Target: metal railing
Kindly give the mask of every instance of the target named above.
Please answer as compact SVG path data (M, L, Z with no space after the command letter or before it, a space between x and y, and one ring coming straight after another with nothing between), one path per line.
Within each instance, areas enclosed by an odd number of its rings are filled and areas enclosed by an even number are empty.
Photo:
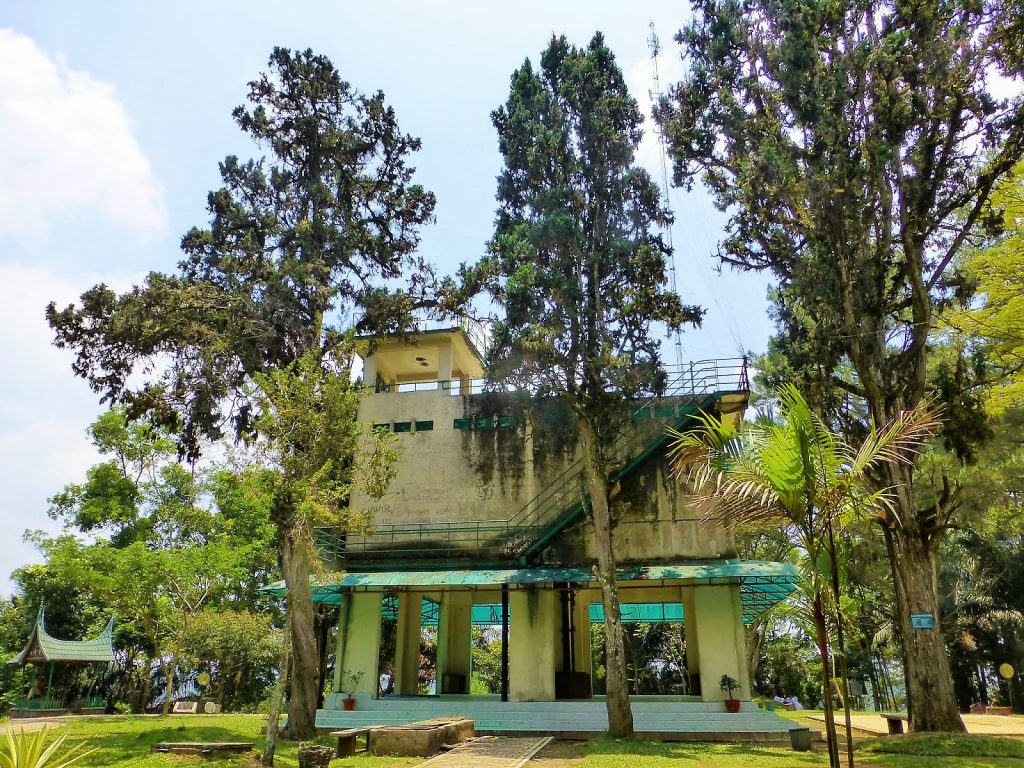
M653 397L671 397L680 393L695 395L734 391L749 392L749 387L746 358L731 358L696 361L680 366L670 366L666 368L667 385L664 392ZM442 390L453 396L480 394L487 392L512 391L508 386L480 378L473 378L464 380L456 379L429 380L405 383L368 385L367 389L373 389L377 392L397 392L401 393Z
M524 559L535 552L582 513L588 502L583 459L579 457L507 520L432 521L377 524L370 533L343 532L332 527L318 530L318 542L324 558L339 563L343 561L392 563L403 560L466 561L495 564ZM681 427L699 411L710 407L723 394L750 391L746 358L699 361L669 370L668 383L664 391L633 407L606 455L606 460L612 468L610 480L615 482L627 474L667 440L666 426Z
M14 702L14 709L22 711L38 711L67 710L68 706L63 698L59 699L45 696L32 698L17 698ZM103 697L95 696L87 696L79 699L74 703L76 708L87 709L94 709L105 708L106 702Z

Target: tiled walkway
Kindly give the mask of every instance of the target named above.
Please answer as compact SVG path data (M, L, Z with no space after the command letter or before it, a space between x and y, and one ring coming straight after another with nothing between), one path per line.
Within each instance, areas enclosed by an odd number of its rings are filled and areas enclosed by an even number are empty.
M496 768L519 768L524 765L538 752L551 741L553 737L528 737L524 738L487 736L478 738L441 755L432 758L421 764L418 768Z
M969 733L976 734L1007 736L1024 736L1024 717L1018 716L976 715L962 715L962 719ZM878 735L887 735L887 723L880 715L858 714L851 717L851 725L856 730ZM837 723L842 725L842 712L837 712ZM818 715L813 715L809 718L823 722L824 718Z

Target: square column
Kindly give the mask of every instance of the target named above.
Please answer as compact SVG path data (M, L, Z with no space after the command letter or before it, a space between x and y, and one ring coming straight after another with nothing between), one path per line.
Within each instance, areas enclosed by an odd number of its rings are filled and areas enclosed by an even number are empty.
M449 591L444 594L440 603L437 648L437 693L468 694L471 667L472 649L471 639L473 596L470 592Z
M733 694L744 700L750 700L749 678L739 585L723 585L719 586L693 586L694 617L699 648L699 664L703 701L723 701L727 694L720 690L719 682L723 675L728 675L738 682L740 688ZM690 639L688 631L687 640L689 645Z
M703 691L703 682L700 677L700 646L698 634L693 587L681 587L681 601L683 605L683 614L685 641L685 650L687 667L686 672L689 682L700 684Z
M372 354L363 359L363 373L362 375L364 387L375 390L378 370L376 357Z
M555 701L555 678L556 650L562 646L555 643L558 614L557 591L552 589L532 589L510 592L509 689L510 701Z
M399 595L396 640L396 651L395 672L396 676L395 691L402 695L417 695L419 691L419 676L421 640L422 598L418 593L403 592Z
M438 349L438 379L440 383L437 390L443 395L448 395L450 384L453 374L453 364L452 360L453 354L452 343L450 339L443 343Z
M354 693L377 698L379 663L382 595L378 593L354 593L345 596L342 606L338 635L334 689L336 693Z
M577 672L584 673L590 676L592 671L591 624L590 618L589 601L585 596L587 592L581 591L576 594L574 621L574 652L575 668Z

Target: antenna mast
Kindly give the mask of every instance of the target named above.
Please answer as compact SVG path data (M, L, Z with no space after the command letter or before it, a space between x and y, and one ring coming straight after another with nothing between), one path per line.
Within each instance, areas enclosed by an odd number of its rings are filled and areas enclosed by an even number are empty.
M653 105L658 104L662 97L658 60L661 48L659 39L656 33L654 22L650 21L648 43L651 55L653 74L653 90L649 94ZM667 140L661 128L655 122L655 131L658 138L662 193L665 207L671 215L670 192L667 159ZM670 290L677 294L677 278L672 229L668 224L665 228L666 241L671 252L668 262L668 267ZM683 363L682 335L680 328L672 331L677 366L682 367Z

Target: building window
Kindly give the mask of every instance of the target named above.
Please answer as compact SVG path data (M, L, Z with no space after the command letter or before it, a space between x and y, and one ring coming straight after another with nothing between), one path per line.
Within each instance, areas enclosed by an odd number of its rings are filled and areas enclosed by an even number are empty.
M514 417L505 416L498 419L498 427L506 429L511 428L515 428L517 424Z
M433 423L432 419L427 421L415 421L415 430L418 434L418 432L433 431Z
M391 425L387 423L378 423L372 425L372 430L375 432L391 432Z
M453 428L459 430L465 430L472 429L472 419L464 418L457 418L453 420Z
M407 421L405 422L395 422L393 425L393 431L396 433L407 433L411 432L412 428L412 423Z
M494 425L495 420L494 417L482 417L484 418L479 418L474 421L474 429L490 429L494 428L495 424Z

